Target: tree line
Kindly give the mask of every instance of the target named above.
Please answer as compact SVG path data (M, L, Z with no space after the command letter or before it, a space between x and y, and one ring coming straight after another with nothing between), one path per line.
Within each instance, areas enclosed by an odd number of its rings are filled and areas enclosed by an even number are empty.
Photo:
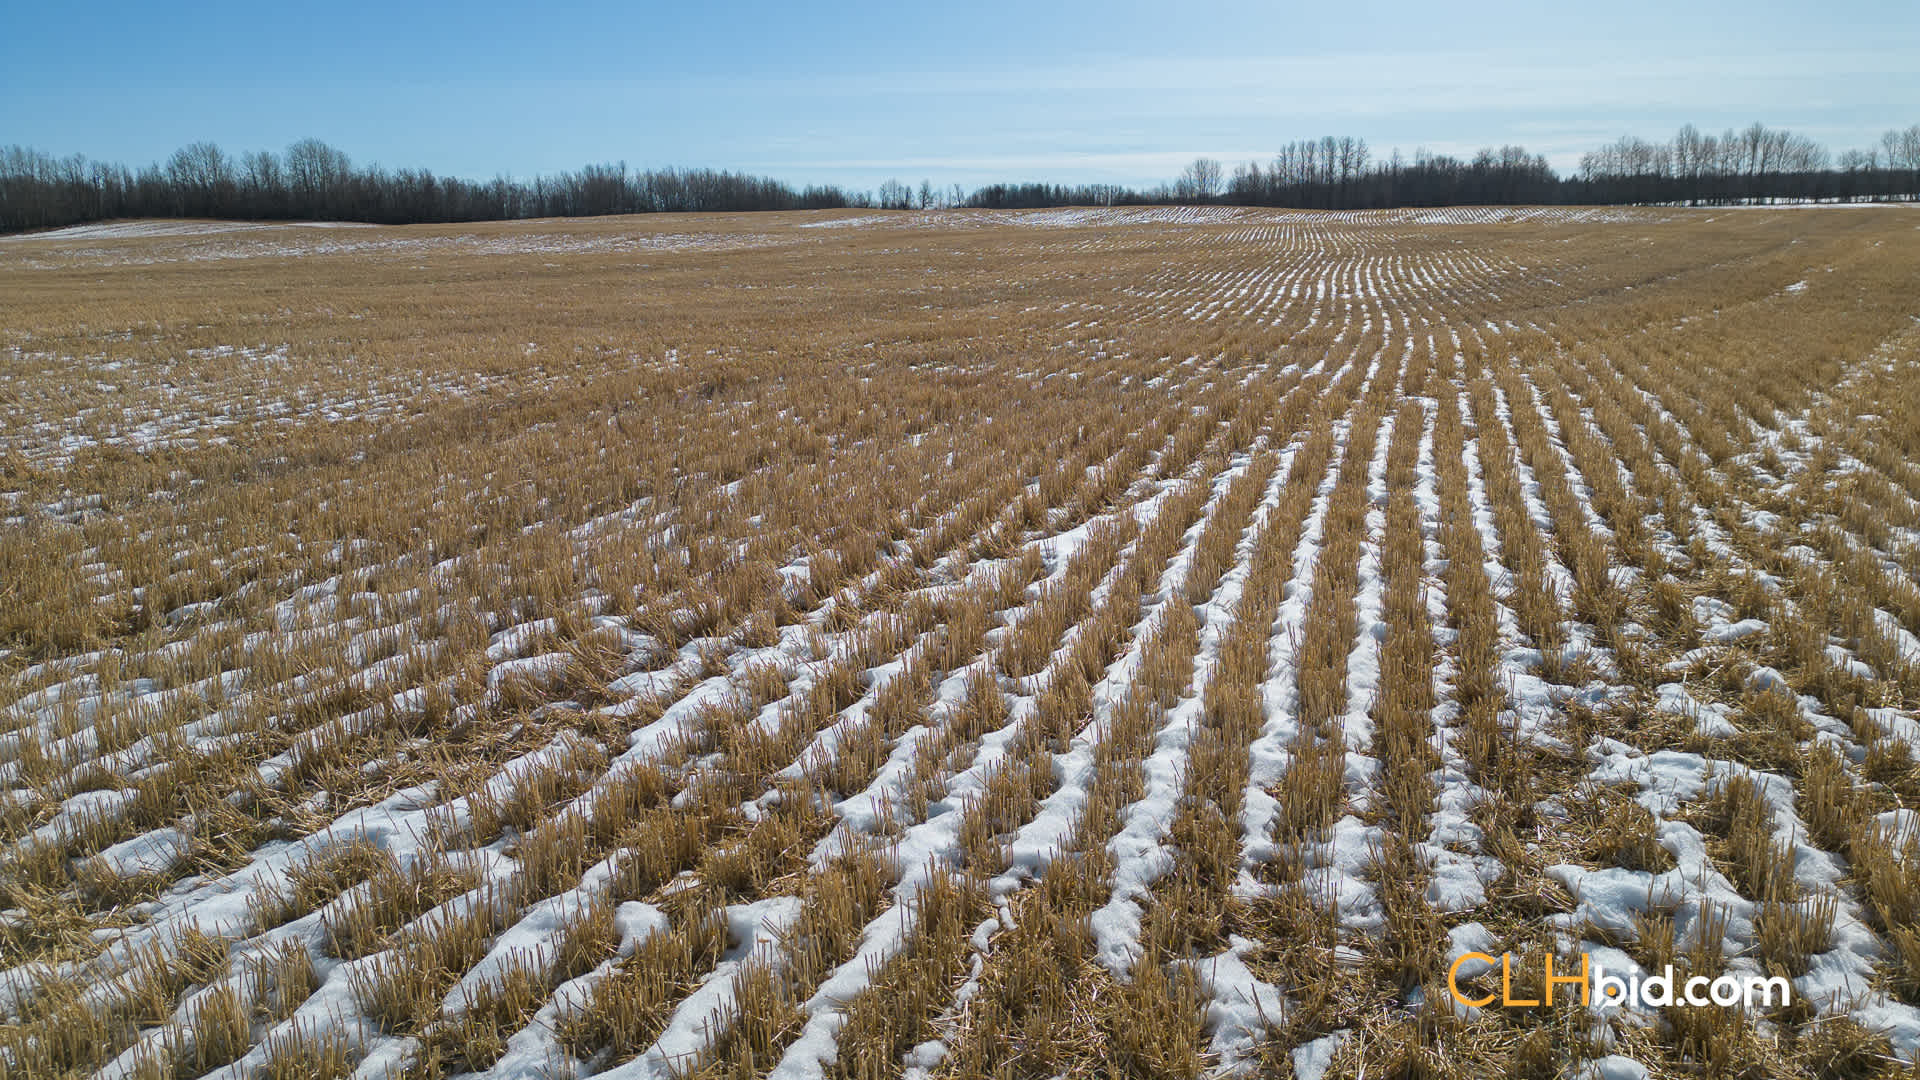
M1845 151L1835 160L1826 148L1805 135L1758 124L1710 136L1687 124L1668 142L1651 142L1631 135L1583 156L1577 173L1563 177L1553 172L1545 158L1516 145L1484 148L1468 160L1419 150L1409 162L1396 150L1385 160L1374 159L1364 139L1331 136L1285 144L1270 162L1246 162L1225 179L1218 161L1198 158L1166 192L1176 200L1333 209L1502 204L1665 204L1718 205L1775 200L1912 200L1920 197L1920 125L1885 132L1874 148Z
M1377 159L1363 138L1336 135L1284 143L1270 160L1247 162L1228 172L1218 159L1199 157L1171 182L1144 191L1111 184L994 183L970 191L888 180L875 193L822 185L797 188L773 178L713 169L631 169L622 161L522 181L503 176L487 182L437 176L426 170L356 166L346 153L314 138L299 140L282 153L257 151L233 157L207 141L183 147L164 161L138 170L77 156L59 158L19 146L0 148L0 233L120 218L187 217L257 220L347 220L394 224L686 211L744 211L842 208L925 209L964 206L995 209L1164 203L1214 203L1332 209L1518 204L1723 204L1772 200L1912 200L1920 197L1920 124L1886 132L1875 145L1837 155L1805 135L1757 124L1706 135L1690 124L1662 143L1629 136L1583 155L1577 173L1561 177L1538 155L1516 145L1484 148L1469 159L1417 150L1409 160L1397 150Z
M1886 199L1912 199L1920 194L1920 123L1903 130L1887 130L1873 147L1844 151L1836 161L1825 147L1804 135L1756 124L1742 130L1705 135L1692 124L1684 125L1669 142L1650 142L1631 136L1582 156L1578 181L1588 187L1609 192L1621 201L1711 205L1780 198L1852 201Z
M586 166L578 171L524 180L502 177L483 182L438 176L427 170L356 167L346 153L319 140L303 138L280 155L266 150L232 157L212 142L194 143L175 152L167 161L138 170L76 156L60 159L19 145L0 149L0 232L121 218L180 217L258 220L346 220L391 224L453 222L678 211L734 211L819 209L866 205L869 198L830 186L795 187L771 178L711 169L630 170L624 163Z
M1356 209L1463 205L1551 203L1565 201L1559 180L1544 158L1515 145L1483 149L1469 161L1418 149L1410 162L1396 150L1385 160L1375 161L1364 139L1331 136L1286 144L1269 163L1251 162L1239 166L1225 183L1224 202L1323 209ZM1220 168L1203 160L1190 165L1175 188L1183 193L1218 190Z

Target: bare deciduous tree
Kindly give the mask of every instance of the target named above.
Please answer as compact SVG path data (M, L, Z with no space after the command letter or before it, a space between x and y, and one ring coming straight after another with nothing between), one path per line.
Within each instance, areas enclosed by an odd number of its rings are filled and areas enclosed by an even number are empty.
M909 186L895 178L889 178L880 185L878 191L878 205L884 209L911 209L913 192Z
M1220 191L1223 175L1223 165L1216 159L1204 156L1195 158L1185 169L1176 183L1176 192L1181 199L1200 200L1211 198Z

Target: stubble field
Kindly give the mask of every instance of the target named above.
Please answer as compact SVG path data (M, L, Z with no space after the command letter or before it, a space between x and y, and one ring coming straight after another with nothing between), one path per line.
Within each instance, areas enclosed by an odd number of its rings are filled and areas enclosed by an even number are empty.
M1900 209L1251 211L1217 208L675 217L408 228L124 224L0 241L0 1077L962 1077L1876 1075L1903 1070L1920 1043L1920 214ZM1784 1008L1601 1005L1455 1006L1446 976L1464 953L1512 954L1509 998L1539 1000L1544 968L1783 976L1795 992ZM1469 958L1459 986L1472 999L1501 991L1501 971Z

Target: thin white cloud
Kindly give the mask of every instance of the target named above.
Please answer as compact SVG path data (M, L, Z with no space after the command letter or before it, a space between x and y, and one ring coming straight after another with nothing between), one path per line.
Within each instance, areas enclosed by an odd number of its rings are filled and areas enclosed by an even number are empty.
M1898 98L1920 81L1911 53L1899 49L1779 50L1762 55L1664 50L1652 41L1646 49L1608 55L1589 53L1517 59L1508 53L1438 51L1220 57L1109 58L1070 64L971 70L917 70L834 75L824 78L729 78L713 82L712 90L750 96L771 90L802 97L905 101L921 96L1000 99L1052 94L1097 94L1166 101L1179 108L1197 98L1224 112L1284 109L1318 114L1504 108L1646 106L1683 100L1697 107L1801 101L1809 91L1831 97L1839 86L1873 85ZM1044 104L1072 107L1072 100Z

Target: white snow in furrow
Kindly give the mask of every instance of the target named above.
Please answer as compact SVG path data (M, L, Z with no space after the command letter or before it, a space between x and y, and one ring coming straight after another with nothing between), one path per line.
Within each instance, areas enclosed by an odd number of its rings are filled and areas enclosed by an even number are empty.
M1527 389L1533 405L1547 434L1549 443L1561 463L1561 468L1581 510L1586 527L1610 541L1614 538L1614 531L1592 506L1593 492L1564 441L1560 420L1555 414L1537 385L1523 373L1519 376Z
M1265 721L1261 733L1250 746L1250 773L1241 812L1242 860L1234 888L1237 895L1258 897L1268 888L1257 880L1256 868L1274 857L1273 827L1280 807L1269 791L1282 782L1291 757L1287 748L1299 733L1297 652L1306 621L1331 496L1344 459L1351 420L1337 420L1334 452L1316 486L1315 495L1292 557L1293 573L1276 616L1269 658L1269 674L1261 689Z
M1356 637L1348 657L1347 710L1340 723L1347 747L1344 782L1348 810L1331 826L1327 843L1301 853L1306 864L1300 888L1308 895L1327 899L1344 929L1372 933L1385 924L1375 888L1368 882L1371 867L1385 839L1382 826L1368 824L1353 811L1366 812L1380 762L1367 753L1372 744L1372 722L1367 714L1379 684L1379 643L1385 630L1380 555L1385 533L1385 472L1395 419L1389 415L1380 421L1366 475L1369 504L1360 550L1354 618Z
M816 869L849 846L855 836L873 834L890 823L892 810L902 804L917 743L936 729L922 724L904 733L867 789L834 805L841 822L816 847L810 861ZM869 925L858 956L829 976L804 1007L817 1018L835 1019L837 1007L861 990L872 973L865 960L891 955L910 928L910 907L898 902ZM836 756L838 737L860 723L883 686L902 672L904 660L897 659L868 670L871 688L824 728L779 776L795 776L809 758ZM1068 531L1027 545L1042 551L1052 571L1045 580L1055 580L1084 545L1093 523L1088 522ZM948 715L962 700L969 675L992 661L986 657L948 675L935 690L935 716ZM908 901L924 882L925 863L910 866L895 892L896 901ZM995 755L986 754L987 740L1011 738L1019 726L1013 722L982 740L982 754L976 758L976 780L988 774ZM721 994L694 1007L707 1009L707 1023L699 1028L710 1036L732 998ZM808 1025L799 1042L831 1050L834 1024ZM810 670L802 665L786 700L799 700L811 686ZM650 1068L664 1068L688 1053L679 1038ZM950 784L948 800L928 810L929 819L963 804ZM968 574L992 572L1007 560L987 559L973 564ZM767 705L755 722L771 722L780 703ZM576 1006L556 996L553 1008L564 1014ZM743 809L751 821L763 800L751 800ZM957 823L961 815L956 814L941 826ZM591 793L576 800L575 806L584 805ZM664 1035L660 1047L670 1045Z
M1470 821L1470 809L1485 797L1484 789L1472 781L1467 763L1453 744L1460 709L1452 691L1457 668L1451 654L1442 654L1433 674L1436 705L1432 712L1435 733L1433 744L1442 762L1434 774L1436 810L1429 816L1429 835L1417 848L1430 874L1427 899L1438 911L1466 911L1485 902L1485 886L1498 880L1506 872L1498 859L1480 853L1481 829ZM1438 645L1451 645L1455 632L1446 626L1445 553L1439 538L1441 527L1435 447L1434 414L1430 411L1420 442L1414 500L1420 516L1428 621Z
M1540 534L1544 584L1554 595L1563 614L1569 611L1574 590L1574 576L1560 560L1553 547L1554 523L1542 497L1538 478L1517 450L1518 441L1507 399L1495 384L1496 416L1491 420L1505 427L1507 442L1517 449L1513 463L1528 516ZM1610 651L1595 645L1595 628L1578 619L1569 617L1559 623L1566 642L1558 659L1566 664L1584 656L1604 675L1612 674ZM1530 672L1546 657L1537 642L1532 648L1510 650L1505 664L1524 670L1527 681L1509 688L1517 706L1521 700L1534 700L1551 709L1547 700L1553 693L1548 684Z
M1369 772L1378 762L1365 754L1373 742L1373 723L1370 712L1380 686L1380 647L1388 630L1384 615L1384 582L1382 564L1386 535L1386 510L1387 504L1386 465L1397 417L1387 416L1380 421L1366 483L1367 508L1365 519L1365 534L1359 545L1358 586L1354 600L1355 638L1347 660L1347 708L1340 725L1351 751L1350 769L1356 758L1364 758ZM1355 805L1365 808L1364 796Z
M1096 961L1117 976L1126 977L1138 956L1142 901L1150 894L1153 883L1173 866L1174 856L1164 842L1175 815L1175 803L1184 786L1188 748L1203 707L1205 688L1218 661L1222 639L1245 584L1249 522L1236 543L1236 560L1202 608L1199 643L1187 693L1165 715L1151 754L1142 765L1146 794L1121 812L1121 830L1106 843L1114 861L1111 900L1088 918L1095 939ZM1230 483L1251 466L1253 457L1245 455L1215 481L1215 496L1206 516L1190 530L1190 539L1160 580L1167 603L1182 603L1195 540L1205 531ZM1279 472L1261 497L1263 507L1278 499Z
M1292 574L1271 630L1268 675L1260 690L1266 722L1249 748L1250 769L1241 809L1242 861L1234 886L1235 895L1258 896L1267 890L1256 878L1256 868L1276 855L1272 834L1279 804L1269 792L1281 782L1291 757L1287 748L1298 734L1297 654L1309 604L1331 496L1344 460L1352 421L1351 415L1334 421L1334 446L1324 473L1315 482L1315 492L1291 560ZM1333 385L1351 369L1352 356L1330 380ZM1365 381L1369 387L1377 367L1378 353Z
M1513 464L1529 518L1541 536L1545 584L1564 607L1574 591L1574 580L1570 571L1560 563L1550 543L1556 529L1551 515L1542 498L1539 481L1519 450L1519 442L1512 418L1511 405L1501 387L1494 383L1492 390L1495 402L1495 416L1493 420L1505 427L1508 444L1516 449Z
M466 797L437 805L433 783L396 794L381 804L350 813L297 844L264 847L247 865L219 880L174 893L149 923L113 944L83 970L108 975L138 948L169 945L183 926L237 940L250 933L252 897L278 884L292 868L335 846L359 839L389 853L405 865L423 856L423 841L437 829L462 830L467 818ZM598 787L673 748L706 706L736 693L726 676L717 676L693 688L652 723L629 734L630 750L616 758L601 781L571 804L570 811L584 813ZM348 966L330 960L309 940L317 971L334 972L313 1000L326 1011L305 1018L320 1031L353 1031L355 1044L367 1044L363 1034L374 1030L346 985ZM184 850L185 834L165 827L103 851L107 864L133 873L165 870ZM516 778L572 750L558 742L510 762L485 785L496 797L512 790ZM810 647L803 626L788 626L779 644L764 650L740 650L731 657L733 672L769 654L803 655ZM452 853L480 869L488 881L502 882L512 873L513 863L497 856L498 843L485 850ZM132 1068L145 1047L155 1046L188 1015L184 1005L171 1024L154 1029L118 1059L121 1068ZM414 1045L411 1040L376 1039L370 1062L391 1064L409 1059ZM539 627L495 635L498 655L505 656L538 633ZM674 666L698 670L703 638L684 647ZM8 986L35 977L35 973L19 969L6 973ZM264 778L286 766L275 758L260 766ZM456 1009L468 991L462 984L449 999ZM282 940L277 930L252 939ZM408 701L420 691L406 691L395 698ZM70 964L61 974L80 974Z
M561 984L523 1029L509 1037L506 1050L485 1074L498 1080L547 1080L574 1071L573 1059L560 1044L556 1034L563 1019L590 1001L593 987L613 971L616 964L631 956L640 943L652 934L665 932L668 924L665 915L646 904L629 901L616 908L613 916L621 938L614 957L595 967L592 971ZM244 1072L232 1079L241 1080Z
M1699 933L1705 904L1725 916L1730 971L1760 974L1753 958L1755 902L1743 897L1708 859L1701 835L1691 825L1669 819L1687 803L1706 796L1734 775L1752 778L1773 810L1775 842L1791 853L1795 877L1811 904L1814 896L1831 895L1837 903L1831 948L1813 955L1808 973L1793 979L1796 994L1824 1014L1843 1014L1889 1037L1899 1054L1920 1050L1920 1009L1892 999L1880 988L1877 969L1886 947L1865 923L1859 901L1839 887L1848 872L1844 860L1809 843L1805 825L1794 812L1792 778L1692 753L1663 750L1650 755L1605 737L1587 751L1596 764L1591 779L1603 783L1634 782L1641 790L1639 802L1655 815L1662 845L1676 857L1675 869L1659 875L1616 867L1593 871L1567 865L1548 869L1575 897L1580 907L1560 920L1569 930L1586 921L1601 928L1631 931L1633 914L1653 908L1672 911L1678 941ZM1862 751L1849 724L1822 712L1817 698L1790 692L1786 679L1770 667L1758 666L1746 678L1749 691L1785 694L1814 732L1813 740L1833 744L1851 774ZM1706 645L1667 667L1687 671L1716 651L1771 628L1759 620L1736 618L1736 608L1717 597L1696 597L1693 612ZM1656 708L1691 719L1700 735L1717 739L1738 733L1730 708L1716 701L1702 701L1682 682L1658 687ZM1695 524L1733 571L1753 577L1772 593L1784 619L1796 618L1796 604L1784 595L1784 583L1744 563L1704 506L1694 505ZM1698 454L1686 432L1651 393L1636 387L1662 422L1678 427L1687 449ZM1602 962L1630 975L1643 974L1629 955L1609 948ZM1914 824L1899 811L1881 816L1878 826L1899 835ZM1869 718L1897 738L1901 735L1891 710L1868 710ZM1848 649L1831 645L1828 651L1842 668L1858 665ZM1758 513L1735 497L1736 510L1752 520ZM1825 562L1809 549L1799 548L1811 562ZM1608 1006L1600 1014L1610 1015L1623 1007ZM1672 475L1674 464L1659 461Z
M972 801L983 792L992 773L1006 758L1006 747L1034 714L1035 702L1066 652L1064 644L1027 692L1010 701L1008 723L982 737L972 764L949 781L943 798L928 805L925 820L907 827L891 846L888 855L903 876L893 890L892 907L867 925L855 955L830 973L803 1007L810 1017L771 1075L784 1080L820 1077L839 1052L834 1036L844 1022L844 1006L869 985L874 972L900 951L913 928L914 899L938 869L958 862L960 830ZM1041 871L1054 852L1051 848L1020 847L1015 850L1024 872L1011 872L992 884L1001 897L1018 886L1020 878ZM1095 693L1096 708L1112 705L1116 670L1128 664L1131 651L1115 663ZM1055 827L1070 801L1054 793L1036 819ZM1225 486L1216 479L1208 509L1186 535L1182 558L1217 504ZM956 705L964 688L964 675L957 673L942 686L941 697L948 706ZM1156 512L1172 482L1168 483L1153 497L1127 511L1141 517ZM1088 776L1079 778L1078 801L1083 803ZM1087 737L1100 722L1096 720L1075 739ZM1162 576L1163 589L1178 587L1166 585L1171 568ZM1112 581L1121 569L1117 565L1106 580ZM1236 471L1243 470L1250 459L1244 457ZM1069 776L1062 791L1076 778Z
M1791 779L1691 753L1661 750L1650 755L1606 738L1589 749L1595 783L1636 785L1640 804L1655 815L1661 845L1675 857L1675 868L1659 874L1611 866L1597 871L1568 865L1550 867L1546 872L1566 886L1577 902L1576 910L1555 920L1567 932L1583 926L1632 933L1634 915L1652 910L1671 912L1677 942L1698 940L1707 907L1725 919L1727 970L1736 975L1764 974L1753 954L1755 902L1741 895L1708 856L1704 838L1693 826L1673 818L1686 804L1709 795L1738 775L1752 779L1772 812L1774 841L1792 853L1795 881L1808 896L1831 895L1838 899L1831 948L1812 955L1809 971L1793 980L1796 995L1824 1013L1843 1012L1891 1038L1897 1053L1908 1054L1920 1047L1920 1009L1897 1001L1878 988L1877 966L1885 947L1863 921L1860 905L1839 887L1848 875L1844 861L1803 841L1807 828L1794 811ZM1626 954L1613 950L1604 963L1611 974L1617 965L1627 978L1647 974ZM1902 810L1881 815L1877 825L1897 831L1913 827ZM1604 1016L1623 1010L1625 1005L1597 1009ZM1648 1009L1641 1019L1658 1018Z
M1500 640L1505 644L1498 658L1499 684L1506 688L1509 720L1517 734L1538 745L1564 749L1564 745L1550 733L1559 716L1548 684L1533 671L1541 656L1540 650L1526 646L1517 619L1510 606L1497 599L1509 586L1511 578L1501 561L1501 539L1480 468L1478 438L1469 438L1463 450L1468 475L1471 512L1481 532L1486 560L1485 569L1493 588L1500 627Z
M1516 641L1522 636L1517 618L1510 606L1498 600L1507 590L1509 578L1503 564L1503 550L1498 525L1489 500L1480 463L1481 455L1477 436L1469 435L1463 439L1462 457L1468 482L1468 500L1476 531L1480 534L1485 570L1494 597L1500 640ZM1467 415L1465 396L1461 394L1457 400L1462 416Z

